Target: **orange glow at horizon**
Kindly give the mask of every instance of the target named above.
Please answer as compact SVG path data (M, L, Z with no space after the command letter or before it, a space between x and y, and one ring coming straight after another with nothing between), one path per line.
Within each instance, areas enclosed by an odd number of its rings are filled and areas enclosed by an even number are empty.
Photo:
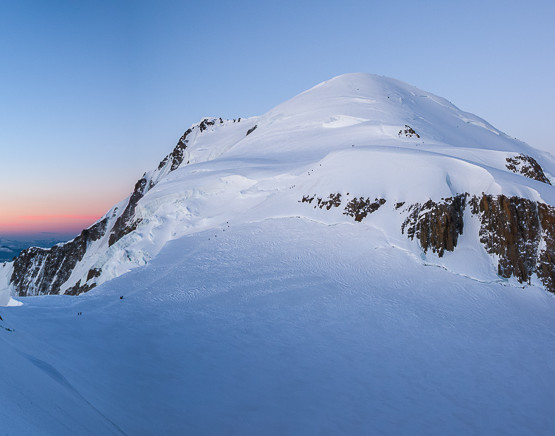
M0 236L20 236L35 235L43 233L53 233L66 236L77 235L84 229L89 227L126 196L121 190L114 187L110 190L103 186L99 187L91 183L83 187L76 181L72 183L66 183L61 186L56 187L48 185L49 181L44 183L48 188L47 193L42 190L43 186L29 186L22 184L17 184L17 189L0 184L0 197L3 201L0 205Z
M64 233L62 234L73 233L78 234L82 230L88 227L98 220L103 215L84 215L62 214L44 214L42 215L31 215L4 217L0 216L0 235L6 235L25 234L49 232L56 233Z

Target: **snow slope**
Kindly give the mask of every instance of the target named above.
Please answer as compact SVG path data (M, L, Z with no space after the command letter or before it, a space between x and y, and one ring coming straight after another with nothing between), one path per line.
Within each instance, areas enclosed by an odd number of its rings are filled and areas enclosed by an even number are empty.
M551 409L555 395L555 300L534 275L528 284L498 275L497 258L480 243L480 221L466 208L463 229L455 251L425 251L402 230L412 205L462 194L514 196L555 206L554 187L510 170L506 161L519 154L534 158L550 181L555 173L554 159L495 129L484 120L459 110L446 100L393 79L364 74L350 74L331 79L254 118L198 123L170 156L182 156L178 166L170 157L143 176L145 187L128 222L128 232L110 245L110 236L134 195L114 206L105 216L107 232L87 243L86 251L59 290L62 295L77 283L98 286L77 298L66 295L23 297L24 306L1 308L0 335L0 422L6 434L477 434L554 434L555 423ZM359 223L345 213L345 203L359 197L387 200ZM12 304L14 262L0 265L0 304ZM330 194L341 194L341 207L316 207L304 197L327 199ZM40 292L39 282L30 284L28 294Z
M442 268L423 265L408 251L393 247L379 230L347 223L331 226L297 218L279 218L248 224L230 222L229 227L199 233L169 242L152 262L78 297L60 296L28 297L21 308L3 308L4 326L16 331L0 330L2 344L0 406L2 429L8 434L76 434L198 434L554 434L555 422L551 407L555 398L555 299L535 285L522 289L495 282L485 283L451 273Z

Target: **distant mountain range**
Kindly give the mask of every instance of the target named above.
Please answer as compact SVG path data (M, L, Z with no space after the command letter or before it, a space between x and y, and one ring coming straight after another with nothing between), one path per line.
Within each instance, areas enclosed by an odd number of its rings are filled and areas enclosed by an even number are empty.
M43 234L41 235L20 236L16 237L0 238L0 262L12 261L14 257L17 257L21 251L30 247L40 247L49 248L56 244L67 241L69 237L62 235L55 235Z

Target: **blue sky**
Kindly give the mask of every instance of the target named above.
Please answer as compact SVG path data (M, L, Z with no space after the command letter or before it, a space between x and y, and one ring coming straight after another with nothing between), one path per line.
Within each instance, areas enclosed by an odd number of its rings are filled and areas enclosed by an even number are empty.
M459 2L441 1L283 1L279 2L247 1L44 1L6 0L0 1L0 196L3 202L0 235L11 232L8 222L30 219L39 232L43 216L44 230L74 225L83 225L127 195L143 172L157 165L187 127L204 116L240 117L257 115L317 83L343 73L362 71L394 77L446 98L464 110L475 113L512 136L555 154L555 142L550 131L555 115L555 55L555 7L552 2L472 1Z

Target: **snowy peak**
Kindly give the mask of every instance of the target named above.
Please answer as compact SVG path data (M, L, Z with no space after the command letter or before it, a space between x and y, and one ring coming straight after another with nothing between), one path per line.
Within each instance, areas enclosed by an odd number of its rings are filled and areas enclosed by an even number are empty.
M371 74L356 73L342 75L321 83L271 110L262 119L271 121L297 119L304 119L323 124L327 128L342 127L365 123L369 126L394 126L390 133L394 136L398 132L397 127L407 124L414 124L422 131L430 131L436 134L439 127L449 120L448 125L466 123L483 128L496 135L501 134L486 122L471 114L464 113L445 99L426 92L397 80ZM431 122L438 117L442 119L443 123ZM427 123L434 125L432 129L426 129Z
M188 128L157 166L138 180L131 195L106 214L104 218L72 241L50 250L30 249L0 271L0 287L19 295L51 293L81 293L153 260L168 241L207 231L216 232L234 222L246 223L288 217L333 225L346 224L380 229L385 240L369 244L384 244L412 252L416 259L485 281L513 280L514 284L537 281L555 292L551 258L555 258L555 208L555 193L551 183L555 168L551 157L507 136L477 116L461 111L447 100L394 79L358 73L339 76L322 83L273 108L262 116L242 119L205 118Z

